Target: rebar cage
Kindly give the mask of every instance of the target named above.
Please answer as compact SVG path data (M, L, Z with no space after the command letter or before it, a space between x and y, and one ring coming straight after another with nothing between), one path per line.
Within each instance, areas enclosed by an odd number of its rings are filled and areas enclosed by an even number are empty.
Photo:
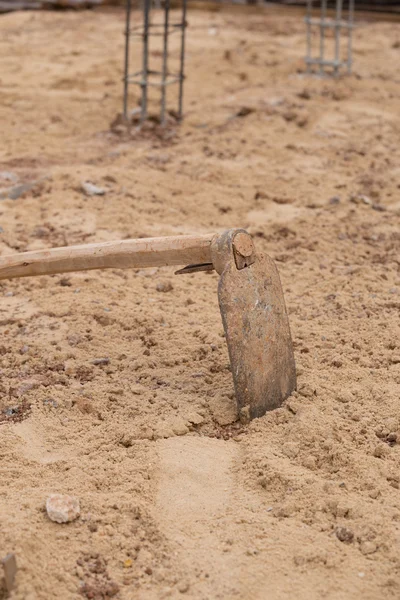
M170 0L158 0L157 9L157 17L161 14L161 22L152 22L152 0L142 0L143 22L137 25L131 26L132 12L132 0L127 0L126 10L125 44L124 67L124 84L123 115L126 120L130 120L133 111L129 111L129 84L137 84L141 89L140 114L140 125L149 117L148 110L148 91L150 86L159 87L161 91L159 115L160 123L164 125L166 121L167 86L178 83L178 104L177 109L174 113L179 121L183 117L183 87L185 76L184 72L185 62L185 43L187 0L182 0L181 17L178 22L170 22ZM142 68L134 73L129 73L130 63L130 41L133 36L142 40ZM169 72L169 36L176 32L180 33L179 66L177 72ZM162 37L161 70L155 70L150 67L150 40L151 36Z
M319 16L314 17L314 13L318 15L318 7L314 10L313 0L307 0L307 10L305 19L307 38L307 53L305 59L308 73L317 71L321 75L332 73L333 75L337 76L341 68L345 67L350 74L352 70L352 34L354 26L354 18L355 0L348 0L348 4L346 13L344 13L343 6L343 0L335 0L334 14L334 18L328 18L328 5L327 0L321 0L319 8ZM317 56L313 56L312 40L315 32L319 33L319 40ZM347 33L346 53L343 57L343 43L341 47L341 36L343 30ZM331 48L328 48L328 32L333 32L333 38ZM331 50L332 56L327 57L327 50Z

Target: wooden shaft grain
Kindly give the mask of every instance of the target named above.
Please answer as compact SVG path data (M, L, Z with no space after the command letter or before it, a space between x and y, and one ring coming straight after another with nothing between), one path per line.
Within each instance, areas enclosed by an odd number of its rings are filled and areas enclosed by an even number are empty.
M88 244L84 245L55 248L0 257L0 279L7 279L21 277L54 274L85 270L112 268L120 269L131 268L138 268L211 263L211 243L214 235L198 235L155 238L147 238Z

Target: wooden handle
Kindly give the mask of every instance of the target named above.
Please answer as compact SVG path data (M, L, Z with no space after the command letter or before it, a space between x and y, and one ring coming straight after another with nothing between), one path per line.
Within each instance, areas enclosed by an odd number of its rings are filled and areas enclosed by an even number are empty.
M157 267L161 266L211 263L211 243L214 236L212 234L199 236L179 236L159 238L148 238L99 243L55 248L46 250L34 251L0 257L0 279L6 279L29 276L44 275L94 269L115 268L121 269L130 268Z

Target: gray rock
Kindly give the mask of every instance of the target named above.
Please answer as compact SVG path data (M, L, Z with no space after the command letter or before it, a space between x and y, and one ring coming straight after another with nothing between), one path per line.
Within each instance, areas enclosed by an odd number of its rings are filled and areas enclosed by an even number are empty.
M14 173L6 171L0 171L0 179L1 179L5 181L9 181L13 183L16 183L18 180L18 176Z
M21 197L24 193L29 192L36 185L36 181L31 183L22 184L15 186L11 187L1 191L0 194L0 199L4 199L9 198L7 199L15 200Z
M88 181L85 181L81 183L82 190L84 191L86 195L90 196L99 195L103 195L107 192L106 191L105 189L95 185Z

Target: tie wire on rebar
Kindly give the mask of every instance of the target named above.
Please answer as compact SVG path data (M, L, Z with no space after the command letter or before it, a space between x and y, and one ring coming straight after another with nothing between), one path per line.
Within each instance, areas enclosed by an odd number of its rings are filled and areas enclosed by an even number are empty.
M129 84L137 84L141 89L140 123L143 124L148 117L148 87L153 86L161 88L160 112L160 121L163 126L166 121L167 86L175 83L179 83L177 117L180 121L183 116L183 85L185 77L184 71L185 65L185 43L187 0L182 0L181 20L176 23L170 23L170 0L163 0L163 23L151 23L151 10L152 0L143 0L143 24L131 27L132 0L127 0L126 7L125 42L124 67L124 86L123 109L124 118L129 121ZM163 42L161 71L149 68L149 44L151 36L162 36ZM180 32L179 69L177 73L171 73L168 68L169 36L176 32ZM129 74L130 52L130 41L132 37L142 38L142 69L133 73Z
M313 0L307 0L307 5L305 21L306 25L306 56L305 60L307 67L307 72L311 73L313 64L319 68L319 72L322 76L327 73L326 68L328 67L333 68L333 72L336 77L339 73L340 68L347 67L347 72L351 74L353 61L352 56L352 34L354 26L354 18L355 0L348 0L347 19L343 19L343 0L335 0L335 18L327 18L327 0L320 0L320 17L313 17ZM327 29L334 29L334 58L330 59L326 58L326 38L325 34ZM312 51L312 38L313 28L319 28L319 56L313 58ZM340 51L341 33L342 29L347 31L347 55L346 60L342 60Z

